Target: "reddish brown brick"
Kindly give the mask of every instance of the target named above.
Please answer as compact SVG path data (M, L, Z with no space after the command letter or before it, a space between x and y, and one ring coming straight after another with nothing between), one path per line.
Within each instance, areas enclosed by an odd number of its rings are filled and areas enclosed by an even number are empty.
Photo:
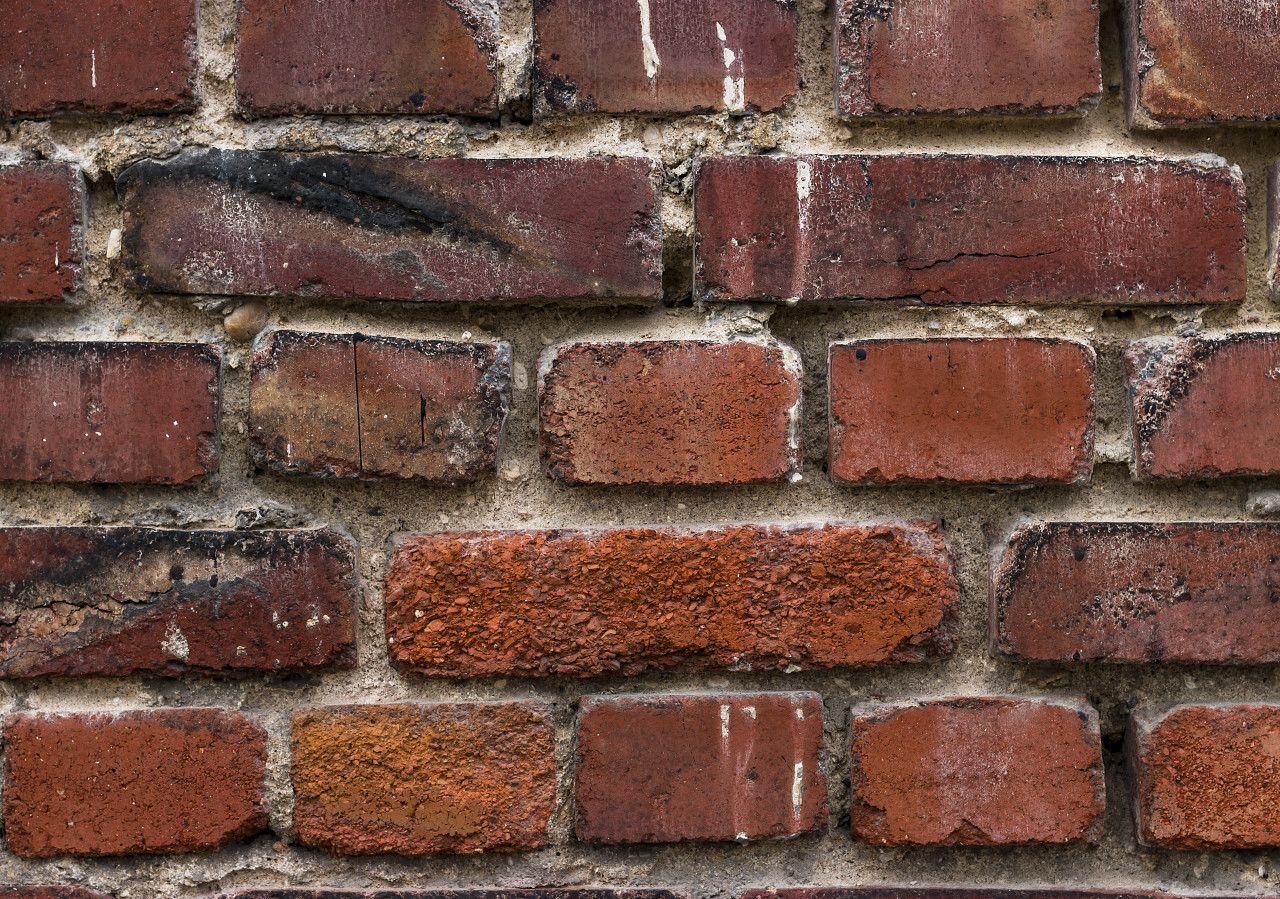
M1097 356L1089 345L1073 341L1037 338L1023 339L868 340L830 346L831 477L837 481L867 484L926 482L961 483L1087 483L1092 471Z
M249 423L255 461L277 473L372 479L413 479L439 484L473 481L494 469L510 401L511 352L508 344L478 344L280 331L275 331L262 340L254 354L250 399Z
M1163 714L1136 714L1131 720L1126 746L1139 842L1146 844L1185 850L1266 848L1280 846L1280 706L1279 705L1183 706Z
M373 892L318 889L319 890L282 888L241 890L218 895L217 899L690 899L688 892L657 889L620 890L563 888L495 889L380 890Z
M241 714L213 709L165 709L116 713L26 714L9 716L5 723L5 838L9 850L21 857L98 856L216 851L267 829L263 782L268 737L264 728Z
M779 109L797 92L797 5L795 0L644 0L630 0L534 0L534 95L537 112L667 113L759 112Z
M33 163L0 168L0 305L59 304L76 300L81 287L85 240L84 228L86 215L83 179L77 167L61 163Z
M70 886L5 885L0 887L0 899L108 899L102 894L86 888Z
M831 524L766 527L745 525L706 530L625 528L603 531L499 531L398 536L383 590L390 658L401 670L435 677L586 676L615 672L631 675L651 670L860 668L887 662L918 662L948 654L955 646L959 591L950 550L934 525Z
M246 151L199 150L166 162L144 161L126 169L116 184L124 209L123 262L129 287L151 292L338 297L410 301L448 301L545 298L614 298L651 301L662 297L661 229L657 205L657 164L640 158L528 159L418 159L346 155L301 155Z
M240 106L257 113L451 113L492 117L497 113L496 9L475 0L368 0L358 4L308 0L238 0L236 87Z
M7 424L0 432L0 480L71 482L183 484L200 478L217 469L219 412L221 388L221 352L216 346L195 344L65 343L0 343L0 420Z
M295 838L302 844L345 855L506 852L536 849L546 846L546 830L555 802L554 730L548 708L540 703L511 703L356 706L305 709L293 714L292 735Z
M749 156L714 158L701 165L695 189L695 294L706 300L858 300L903 304L1150 304L1242 301L1245 292L1244 187L1238 170L1213 162L1071 157L925 156L884 155L792 158Z
M837 0L836 13L837 106L842 113L858 115L944 114L948 115L1047 114L1080 111L1095 105L1102 89L1099 44L1099 13L1097 0L891 0L884 2Z
M992 576L992 619L995 648L1006 654L1033 661L1174 662L1196 664L1252 664L1280 662L1280 608L1274 601L1280 578L1280 523L1088 523L1036 523L1017 529Z
M945 887L805 887L785 889L749 889L740 894L738 899L1173 899L1178 894L1157 890L1150 891L1097 889L1077 890L1053 889L1010 889L994 887Z
M1101 834L1105 801L1098 713L1083 700L1049 701L991 698L957 698L855 707L852 722L852 830L855 838L878 846L1014 845L1036 843L1075 843L1095 840Z
M816 693L586 697L581 701L575 790L578 839L592 844L775 839L827 828L827 788L824 770L821 699Z
M11 677L231 674L353 666L355 660L356 550L348 539L330 530L268 531L186 531L133 528L0 528L0 676Z
M197 18L197 0L79 0L69 3L46 0L18 0L6 4L0 34L0 118L48 116L63 113L82 114L170 112L191 109L196 102L194 53Z
M539 451L548 475L572 485L721 485L763 483L782 479L800 466L799 427L802 373L799 355L789 347L738 341L727 343L699 340L570 344L545 353L539 380Z

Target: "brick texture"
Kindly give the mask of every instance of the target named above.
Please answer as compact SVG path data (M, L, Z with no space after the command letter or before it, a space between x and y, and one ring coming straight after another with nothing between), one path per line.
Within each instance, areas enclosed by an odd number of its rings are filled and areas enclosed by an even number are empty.
M1173 894L1158 890L1118 890L1097 888L1084 890L1062 889L1011 889L991 887L979 888L945 887L806 887L783 889L750 889L739 894L739 899L1169 899Z
M882 846L1003 846L1036 843L1080 843L1100 837L1105 801L1098 713L1082 700L1047 701L994 698L959 698L854 707L852 722L852 831L855 839Z
M811 693L584 697L579 725L575 792L578 838L589 843L635 843L775 839L827 828L827 792L822 745L822 708L819 696Z
M69 886L20 885L0 886L0 899L108 899L102 894L86 888Z
M374 892L341 890L280 888L276 889L250 889L220 894L214 899L691 899L687 892L656 889L617 890L560 888L498 889L379 890ZM9 899L1 894L0 899Z
M81 287L84 256L86 205L83 180L77 167L62 163L35 163L0 167L0 305L55 305L76 300Z

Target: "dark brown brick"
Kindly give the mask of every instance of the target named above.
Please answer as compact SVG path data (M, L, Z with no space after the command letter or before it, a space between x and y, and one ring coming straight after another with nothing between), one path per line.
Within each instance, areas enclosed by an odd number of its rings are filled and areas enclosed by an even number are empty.
M102 894L86 888L71 886L17 885L2 885L0 889L0 899L108 899Z
M0 528L0 677L163 675L210 674L218 675L353 666L355 658L356 551L349 540L330 530L268 531L184 531L137 528Z
M823 755L822 704L817 693L587 697L581 700L575 790L578 839L592 844L775 839L827 828L827 792Z
M1077 843L1096 839L1102 832L1105 798L1098 713L1083 700L1053 701L974 697L858 706L852 711L852 829L855 839L881 846L1016 845L1034 843Z
M948 654L955 646L959 591L950 550L934 525L830 524L823 526L735 526L708 530L625 528L603 531L500 531L398 536L383 591L390 659L401 670L435 677L588 676L614 672L630 675L652 670L860 668L888 662L917 662Z
M613 298L650 301L661 297L661 235L656 192L657 163L638 158L532 159L418 159L345 155L296 155L264 152L209 150L190 151L168 162L144 161L125 170L116 186L124 207L123 259L128 286L150 292L337 297L410 301Z
M502 889L384 890L364 891L283 888L279 889L253 889L221 894L214 899L691 899L687 892L656 889L623 890L562 888Z
M1095 889L1078 890L1058 889L1009 889L998 887L981 887L973 888L944 886L937 887L804 887L785 889L749 889L740 894L738 899L1173 899L1178 894L1162 891Z
M451 113L492 117L497 113L496 9L475 0L365 0L359 4L327 2L323 0L238 0L236 87L240 106L257 113Z
M79 0L65 3L48 0L16 0L5 5L0 32L0 118L49 116L62 113L81 114L171 112L193 108L196 99L195 82L196 0Z
M1074 157L928 156L881 155L796 158L745 156L712 159L701 165L695 190L695 294L704 300L854 300L903 304L1152 304L1242 301L1245 292L1244 187L1238 171L1217 163Z
M836 11L837 106L842 113L858 115L944 114L948 115L1047 114L1080 111L1095 104L1101 92L1098 0L892 0L885 2L838 0Z
M554 730L548 707L538 703L487 703L481 704L354 706L305 709L294 714L292 727L294 834L299 843L342 855L506 852L543 848L547 843L545 831L555 804Z
M797 0L699 0L566 0L537 0L533 3L535 36L534 93L537 112L660 113L760 112L780 109L797 91Z
M0 421L7 423L0 433L0 480L68 482L184 484L200 478L217 469L222 356L217 346L196 344L66 343L0 343Z
M33 163L0 167L0 305L58 304L75 301L81 288L85 241L85 200L83 180L77 167L62 163Z
M508 344L478 344L280 331L265 336L254 353L248 425L257 463L277 473L372 479L414 479L440 485L475 480L494 469L510 401L511 351Z
M900 483L1077 483L1089 481L1093 461L1096 355L1089 345L1064 339L1022 339L868 340L830 346L831 477L837 481L867 484Z
M8 849L20 857L99 856L217 851L267 829L263 787L267 742L266 729L241 714L213 709L164 709L115 713L27 714L9 716L5 723L5 836Z
M544 468L553 477L572 485L730 485L780 481L800 465L799 429L802 371L799 355L789 347L739 341L724 343L703 340L582 343L555 348L544 355L539 381L539 439Z

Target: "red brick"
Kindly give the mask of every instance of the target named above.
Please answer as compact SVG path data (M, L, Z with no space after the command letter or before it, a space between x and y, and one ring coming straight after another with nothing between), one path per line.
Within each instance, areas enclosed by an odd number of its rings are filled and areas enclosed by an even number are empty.
M194 150L167 162L145 161L126 169L116 184L124 209L123 262L129 287L150 292L339 297L409 301L448 301L547 298L615 298L650 301L662 297L661 229L657 204L657 163L640 158L524 159L420 159L346 155L302 155L246 151Z
M407 340L379 337L275 331L262 340L254 354L248 423L256 462L276 473L364 479L414 479L440 485L475 480L494 469L510 401L511 352L509 345Z
M437 677L588 676L616 672L631 675L654 669L675 671L858 668L889 662L919 662L945 655L954 650L959 593L951 552L934 525L824 525L765 526L741 525L708 530L624 528L602 531L498 531L397 536L383 592L390 660L403 671Z
M475 0L367 0L358 4L311 0L238 0L236 87L240 106L257 113L451 113L492 117L497 113L496 11Z
M1136 714L1132 719L1126 745L1139 841L1144 844L1186 850L1267 848L1280 846L1280 706L1279 705L1183 706L1159 715Z
M836 15L837 106L842 113L858 115L945 114L949 115L1046 114L1080 111L1095 105L1102 89L1099 44L1099 13L1097 0L891 0L884 2L837 0Z
M219 899L690 899L688 892L660 889L641 889L623 890L580 888L462 889L401 889L370 892L341 890L280 888L276 889L251 889L219 894Z
M1125 22L1124 75L1130 125L1149 128L1173 125L1280 119L1280 78L1273 63L1280 48L1280 23L1274 5L1266 2L1208 3L1198 0L1127 0L1124 4Z
M902 483L1087 483L1092 471L1097 356L1087 344L1062 339L1020 339L870 340L830 346L831 477L837 481L867 484Z
M86 888L69 886L15 885L0 886L0 899L108 899L102 894Z
M1076 843L1095 840L1101 834L1105 801L1098 714L1084 700L1055 702L997 698L956 698L855 707L852 720L852 829L855 839L881 846L1018 845L1036 843Z
M539 450L548 475L572 485L725 485L779 481L800 466L799 427L802 378L800 356L789 347L738 341L727 343L699 340L570 344L551 350L544 356L539 381Z
M859 300L903 304L1146 304L1234 302L1245 294L1244 187L1238 170L1208 162L1076 157L926 156L887 155L822 157L723 157L702 163L695 188L695 294L703 300Z
M465 853L533 850L547 845L545 832L555 803L554 731L548 707L538 703L489 703L481 704L354 706L305 709L293 715L292 736L295 840L339 855Z
M217 346L193 344L97 343L57 343L0 343L0 421L7 423L0 435L0 480L68 482L181 484L201 478L217 469L222 356Z
M116 713L26 714L9 716L5 723L5 836L8 849L20 857L101 856L212 851L222 849L266 829L263 787L267 742L266 729L241 714L213 709L164 709Z
M77 300L82 284L82 266L84 258L86 209L83 179L77 167L61 163L33 163L0 168L0 305L60 304Z
M807 887L784 889L750 889L740 893L738 899L1173 899L1179 894L1158 890L1121 890L1099 889L1076 890L1060 889L1009 889L997 887L984 887L974 888L945 886L941 887ZM1187 899L1191 899L1191 895L1183 894Z
M578 839L592 844L775 839L827 828L827 793L823 754L822 704L817 693L586 697L581 701L575 790Z
M1280 582L1280 523L1088 523L1036 523L1017 529L992 576L992 616L994 644L999 652L1032 661L1178 662L1192 664L1254 664L1280 662L1280 607L1274 603L1275 585Z
M0 676L11 678L58 676L233 674L354 666L355 659L356 552L350 540L330 530L268 531L187 531L134 528L0 528Z
M797 92L797 0L642 0L638 6L635 0L534 0L534 95L537 112L662 113L760 112L779 109Z
M194 57L197 17L196 0L78 0L70 3L51 0L18 0L6 4L0 34L0 118L49 116L62 113L96 114L172 112L194 108L196 67Z

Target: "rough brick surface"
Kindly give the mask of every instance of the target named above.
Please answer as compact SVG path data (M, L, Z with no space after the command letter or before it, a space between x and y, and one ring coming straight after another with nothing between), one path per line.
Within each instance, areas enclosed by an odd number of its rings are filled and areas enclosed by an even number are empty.
M554 731L548 708L538 703L491 703L485 704L354 706L307 709L294 714L292 728L294 807L294 836L300 843L342 855L500 852L537 849L546 845L545 831L555 803Z
M797 0L643 0L638 4L632 0L534 0L534 97L537 110L544 114L559 112L670 113L757 112L778 109L797 92Z
M577 838L589 843L634 843L782 838L827 828L827 794L822 745L822 707L819 695L799 692L766 694L588 697L582 700L578 736L576 782Z
M647 159L417 159L345 155L297 155L252 151L192 150L168 162L144 161L125 170L116 184L124 209L123 259L129 286L150 292L317 296L414 301L552 298L615 298L652 300L661 297L661 236L655 185L657 165Z
M75 300L81 286L85 239L84 229L86 213L83 180L77 167L62 163L34 163L0 167L0 305L57 304Z
M1026 339L868 340L830 346L830 473L833 480L857 483L1075 483L1089 480L1092 469L1096 356L1088 345L1073 341L1040 338Z
M1171 893L1159 891L1093 889L1081 890L1059 889L1027 889L940 887L801 887L785 889L749 889L739 894L739 899L1169 899Z
M279 889L250 889L221 894L213 899L690 899L687 892L656 889L621 890L560 888L496 889L393 890L361 891L283 888ZM0 899L9 899L1 894Z
M1269 705L1183 706L1162 715L1134 715L1126 741L1139 839L1142 843L1186 850L1280 847L1280 706Z
M1096 839L1102 832L1105 798L1098 713L1084 701L1048 701L995 698L956 698L891 705L871 704L854 708L852 722L852 829L855 839L882 846L1018 845L1032 843L1076 843Z
M213 709L166 709L115 713L15 715L6 719L4 733L6 782L4 819L7 849L21 857L96 856L215 851L265 830L263 782L267 743L266 729L241 714Z
M735 526L709 530L626 528L603 531L501 531L412 535L398 538L383 588L391 662L408 672L447 677L636 674L647 670L772 669L863 667L885 662L921 661L949 653L955 646L959 590L950 551L933 525L832 525L820 526Z
M16 0L5 5L3 24L0 28L0 118L75 113L89 114L166 112L190 109L195 101L196 0L79 0L69 3L40 0Z
M1128 344L1123 357L1131 404L1137 475L1141 478L1214 477L1224 475L1266 475L1280 472L1280 354L1280 334L1235 334L1220 338L1154 339Z
M1280 607L1274 602L1280 578L1280 523L1090 523L1033 523L1017 530L992 576L993 639L997 649L1006 654L1037 661L1174 662L1201 664L1254 664L1280 661Z
M74 528L0 528L0 677L22 677L148 674L231 674L352 666L355 660L356 550L349 540L330 530L240 532L78 527Z
M839 0L835 7L836 24L837 106L841 112L856 115L945 114L1044 114L1076 111L1094 104L1102 91L1099 46L1099 13L1097 0L893 0L886 2Z
M509 345L406 340L380 337L276 331L264 338L254 353L248 426L257 463L277 473L372 479L414 479L439 484L473 481L494 469L510 402L511 352Z
M376 0L357 4L315 0L238 0L236 88L240 106L258 113L455 113L490 117L497 113L496 13L475 0Z
M58 343L0 343L0 422L0 480L72 482L182 484L199 479L217 468L222 355L216 346L193 344Z
M69 886L4 885L0 887L0 899L107 899L103 894L85 888Z
M858 300L904 304L1145 304L1242 301L1245 292L1244 189L1239 173L1221 164L1079 157L943 156L872 156L715 158L701 164L695 190L696 295L707 300Z
M570 344L546 352L539 381L539 439L544 468L551 476L573 485L718 485L758 483L781 480L800 464L799 432L802 374L799 354L787 346L769 346L743 341L645 341Z

